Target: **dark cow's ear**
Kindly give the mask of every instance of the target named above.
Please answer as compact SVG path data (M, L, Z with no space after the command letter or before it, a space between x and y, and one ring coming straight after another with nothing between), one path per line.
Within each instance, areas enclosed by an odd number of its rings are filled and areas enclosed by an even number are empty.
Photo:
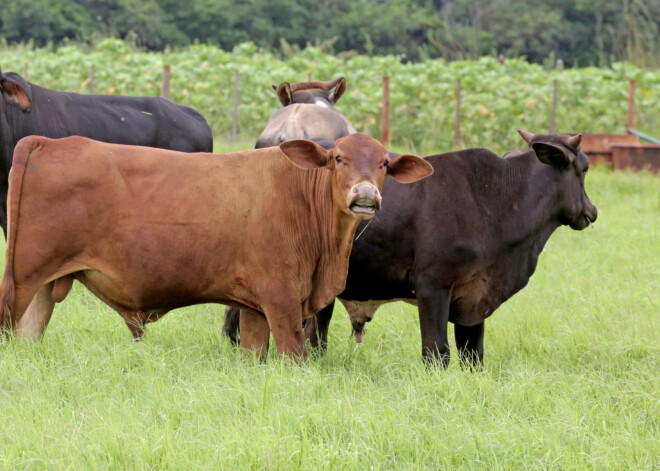
M347 88L347 83L345 77L340 77L339 82L329 96L329 101L333 106L338 102L341 97L345 92Z
M2 74L0 77L0 91L4 100L10 103L18 105L24 113L29 113L31 110L32 103L28 93L23 85L16 81Z
M288 106L292 101L292 96L291 87L288 82L283 82L276 87L273 85L276 91L278 97L283 106Z
M554 144L542 142L535 142L530 145L536 153L538 159L543 163L559 168L564 168L569 166L575 159L575 155L568 151L568 150Z
M331 161L330 157L332 150L327 150L312 141L306 140L292 140L284 142L279 145L280 150L296 165L302 168L309 169L327 166Z
M425 160L414 155L404 154L389 160L387 167L387 175L388 175L403 183L409 183L414 182L431 175L434 171L433 167Z

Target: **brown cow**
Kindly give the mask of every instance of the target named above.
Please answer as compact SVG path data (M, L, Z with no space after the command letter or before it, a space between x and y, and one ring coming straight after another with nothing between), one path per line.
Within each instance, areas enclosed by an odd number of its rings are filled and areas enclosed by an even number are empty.
M144 324L154 321L172 309L198 303L223 303L241 308L242 345L265 355L271 330L280 354L306 355L301 322L329 304L344 287L354 232L361 219L373 216L380 206L380 193L386 173L403 182L411 182L433 173L430 165L418 157L407 155L391 159L381 143L360 133L339 140L329 151L308 140L289 141L277 147L222 155L181 153L167 150L102 143L78 136L55 140L34 136L22 139L16 147L9 189L9 232L5 269L0 295L0 325L12 329L17 337L41 337L48 323L55 303L64 300L75 278L122 316L136 339L142 337Z
M320 138L334 141L342 137L356 133L355 129L345 116L333 107L346 90L346 81L342 76L331 81L323 82L318 81L289 84L285 81L278 86L273 85L280 101L284 107L273 114L269 119L256 144L256 148L275 146L288 140Z

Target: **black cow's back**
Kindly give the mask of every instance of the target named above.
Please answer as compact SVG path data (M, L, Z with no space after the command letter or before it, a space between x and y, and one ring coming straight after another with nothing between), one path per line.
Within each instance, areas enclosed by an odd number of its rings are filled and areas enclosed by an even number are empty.
M51 138L59 138L78 135L105 142L112 143L153 147L186 152L213 152L213 142L211 129L201 114L189 107L176 104L162 97L136 97L105 95L86 95L54 91L28 83L17 74L7 73L5 77L19 83L27 93L32 103L30 113L25 113L16 105L0 100L0 154L2 161L0 172L0 224L6 234L6 203L8 174L12 164L14 147L21 138L31 135L39 135Z

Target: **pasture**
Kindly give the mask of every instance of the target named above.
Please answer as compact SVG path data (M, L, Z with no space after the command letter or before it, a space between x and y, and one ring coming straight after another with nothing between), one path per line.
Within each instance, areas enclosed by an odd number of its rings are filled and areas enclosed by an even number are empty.
M297 365L277 359L271 342L271 353L265 365L246 358L221 336L223 306L206 305L176 310L148 327L145 340L136 344L119 316L77 284L64 303L57 305L50 325L42 342L1 342L0 351L0 466L5 469L516 469L658 469L660 461L660 179L649 174L615 174L596 167L587 176L587 192L599 211L598 222L581 233L562 226L551 238L528 286L503 306L486 323L485 368L478 372L460 370L455 349L448 371L425 367L420 359L419 325L415 308L402 303L389 304L367 328L364 343L356 349L343 308L338 307L330 331L328 355Z

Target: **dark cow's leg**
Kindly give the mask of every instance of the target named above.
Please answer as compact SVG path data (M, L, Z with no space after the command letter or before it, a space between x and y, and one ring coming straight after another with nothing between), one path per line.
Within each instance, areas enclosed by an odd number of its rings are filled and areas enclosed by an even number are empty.
M0 178L0 227L1 225L6 241L7 239L7 206L8 184L8 180Z
M460 358L461 364L465 366L477 367L483 364L483 343L485 326L485 322L468 327L455 324L455 338Z
M418 304L422 342L422 353L424 360L430 363L438 360L444 368L448 366L450 355L447 333L450 301L450 291L440 288L431 278L420 277L415 287Z
M309 340L311 348L316 349L321 353L325 353L327 350L327 341L329 326L333 314L335 302L333 302L320 311L312 318L307 320L307 323L305 327L305 337Z
M252 352L262 361L266 358L268 352L270 335L270 330L268 322L264 314L250 309L244 308L240 310L239 320L240 318L240 332L241 330L240 344L243 349L247 351Z
M235 346L239 344L240 324L240 309L233 307L227 307L225 311L225 317L223 326L222 330L223 334L227 336Z

